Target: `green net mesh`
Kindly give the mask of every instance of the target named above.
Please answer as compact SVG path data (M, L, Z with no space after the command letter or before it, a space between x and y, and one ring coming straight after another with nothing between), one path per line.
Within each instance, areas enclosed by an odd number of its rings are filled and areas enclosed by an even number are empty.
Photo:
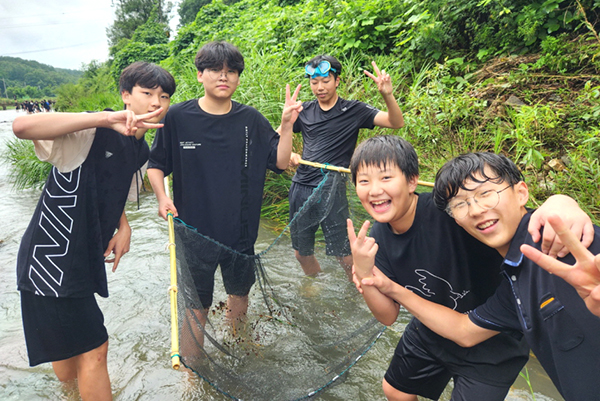
M315 254L324 271L315 278L309 278L304 275L294 255L289 234L290 226L302 221L302 226L294 227L299 230L311 224L319 224L325 214L340 212L330 208L332 200L339 191L347 191L352 219L362 222L366 216L355 213L362 209L344 174L329 172L282 234L270 243L266 243L259 237L256 246L256 255L250 256L232 250L201 234L196 229L175 218L178 279L178 309L180 352L182 364L231 399L254 400L296 400L313 398L332 384L361 358L377 340L385 328L374 319L357 290L335 258L326 256L322 237L317 239ZM214 266L224 261L235 266L251 266L255 281L249 294L249 308L244 322L232 322L225 318L227 294L219 271L214 276L214 299L210 308L205 309L197 293L194 281L201 279L203 266ZM229 282L229 287L243 286L249 278L240 273L239 282Z

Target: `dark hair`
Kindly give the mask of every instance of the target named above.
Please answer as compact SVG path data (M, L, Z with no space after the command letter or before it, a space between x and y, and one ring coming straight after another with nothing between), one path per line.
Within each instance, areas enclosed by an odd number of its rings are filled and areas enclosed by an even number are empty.
M353 183L356 184L357 172L360 167L367 166L374 166L386 168L388 164L395 165L399 168L408 180L419 176L418 158L416 152L411 144L403 138L392 135L382 135L370 138L362 142L356 149L350 163L350 167Z
M165 92L172 96L176 89L176 83L172 75L165 69L155 64L141 61L137 61L126 67L121 73L119 83L121 93L125 91L132 93L133 87L137 85L144 88L153 89L159 87Z
M495 183L499 183L506 182L512 186L523 180L523 175L516 165L509 159L503 155L487 152L471 153L463 154L445 163L439 170L436 175L433 193L434 202L439 209L444 210L447 206L449 201L457 194L460 189L469 190L465 186L465 181L470 180L477 183L482 183L488 181ZM488 167L488 175L485 170Z
M230 43L223 41L214 41L206 44L200 48L195 58L195 64L199 72L201 72L208 68L222 68L225 64L229 68L237 71L240 76L244 69L244 59L239 49Z
M316 68L321 61L325 60L329 62L332 68L337 72L331 71L329 72L336 78L341 74L342 68L341 64L335 57L327 55L318 55L313 58L306 63L306 65L310 65Z

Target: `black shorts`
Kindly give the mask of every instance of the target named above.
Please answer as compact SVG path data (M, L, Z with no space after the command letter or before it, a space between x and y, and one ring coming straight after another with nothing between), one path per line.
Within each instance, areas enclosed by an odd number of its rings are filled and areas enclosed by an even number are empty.
M504 400L514 380L512 376L507 377L505 384L491 383L484 383L479 378L469 377L465 374L466 369L461 369L460 364L464 364L464 361L454 360L451 355L445 354L446 360L442 360L428 349L428 345L419 332L422 326L413 319L406 328L397 346L385 376L385 380L393 387L400 391L410 394L414 394L431 399L438 399L452 377L454 381L454 387L452 395L452 401L469 401L473 400L500 401ZM499 367L498 377L505 373L501 372ZM496 381L502 378L495 377Z
M62 298L38 296L28 291L21 291L21 310L25 337L30 366L35 366L42 363L64 360L87 352L99 347L109 339L104 323L103 315L97 303L94 295L82 298Z
M255 270L256 256L253 255L253 250L249 250L248 253L238 253L222 248L212 251L205 249L202 253L196 252L185 252L184 257L195 286L201 305L193 305L194 308L203 309L207 309L212 305L214 288L214 275L218 266L220 266L225 290L228 295L243 296L247 296L256 280ZM220 246L214 246L220 248Z
M294 220L290 228L293 249L297 251L302 256L309 256L314 254L315 234L321 225L326 244L326 255L341 257L351 255L350 247L347 235L347 220L349 216L348 203L346 196L346 189L345 180L341 180L333 190L326 183L322 190L324 191L323 198L330 195L334 197L327 201L315 202L312 198L307 210L302 208L314 191L320 191L321 189L292 182L289 193L290 219ZM321 197L319 193L315 193L316 197ZM297 217L295 214L301 212Z

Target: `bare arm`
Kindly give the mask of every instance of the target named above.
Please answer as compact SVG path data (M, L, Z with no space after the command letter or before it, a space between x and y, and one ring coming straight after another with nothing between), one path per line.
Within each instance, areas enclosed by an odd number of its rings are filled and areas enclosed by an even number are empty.
M378 288L381 293L386 295L402 305L414 316L429 328L441 336L454 342L463 347L471 347L480 343L490 338L499 333L499 332L482 328L476 325L469 319L468 315L453 310L449 308L424 299L402 286L393 282L376 268L373 268L373 277L363 279L361 283L364 290L371 286Z
M301 85L298 85L293 95L290 97L290 89L289 85L286 85L286 100L283 111L281 124L278 130L280 137L277 153L277 167L283 170L288 167L292 150L293 130L293 125L302 109L302 103L297 100Z
M149 168L147 171L148 178L159 204L158 211L158 215L167 221L167 215L168 211L172 212L174 216L179 216L172 200L167 196L165 188L164 178L164 173L162 170L154 168Z
M386 104L387 112L381 111L374 117L374 124L381 127L397 129L404 126L404 120L402 112L393 94L393 87L390 75L383 70L381 72L374 61L372 63L376 75L373 74L365 70L365 74L371 78L376 84Z
M77 113L41 113L17 117L13 122L13 131L17 137L22 139L39 140L51 140L64 135L90 128L99 127L104 127L113 129L121 134L131 136L135 135L138 129L146 130L152 128L160 128L164 124L157 124L147 123L144 121L162 113L162 107L153 112L141 115L136 115L131 111L125 110L117 112Z
M124 210L119 221L119 226L117 231L111 239L104 253L105 263L113 263L112 271L115 272L118 266L121 257L130 250L130 246L131 234L132 232L126 216L125 212ZM113 254L112 258L108 257Z
M375 267L374 260L378 247L373 238L367 237L366 235L369 225L368 221L365 222L356 236L352 221L348 218L347 225L348 235L352 252L354 266L353 271L357 280L372 277L372 272ZM366 303L376 319L380 322L388 326L392 324L396 321L399 311L399 306L393 299L382 293L376 286L367 286L362 288L361 292Z

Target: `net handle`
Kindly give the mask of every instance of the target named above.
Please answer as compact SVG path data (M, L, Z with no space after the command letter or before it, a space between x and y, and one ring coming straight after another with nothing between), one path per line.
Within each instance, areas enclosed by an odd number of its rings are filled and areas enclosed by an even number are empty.
M169 243L168 245L170 257L170 285L169 290L171 313L171 360L172 368L176 370L180 369L179 341L177 303L177 277L175 239L173 217L173 213L168 209L167 214L169 237ZM169 196L169 181L168 176L164 178L165 193Z
M300 159L298 163L318 168L322 168L339 172L346 173L351 173L350 169L331 165L308 161ZM430 187L434 187L434 183L419 180L418 185Z

